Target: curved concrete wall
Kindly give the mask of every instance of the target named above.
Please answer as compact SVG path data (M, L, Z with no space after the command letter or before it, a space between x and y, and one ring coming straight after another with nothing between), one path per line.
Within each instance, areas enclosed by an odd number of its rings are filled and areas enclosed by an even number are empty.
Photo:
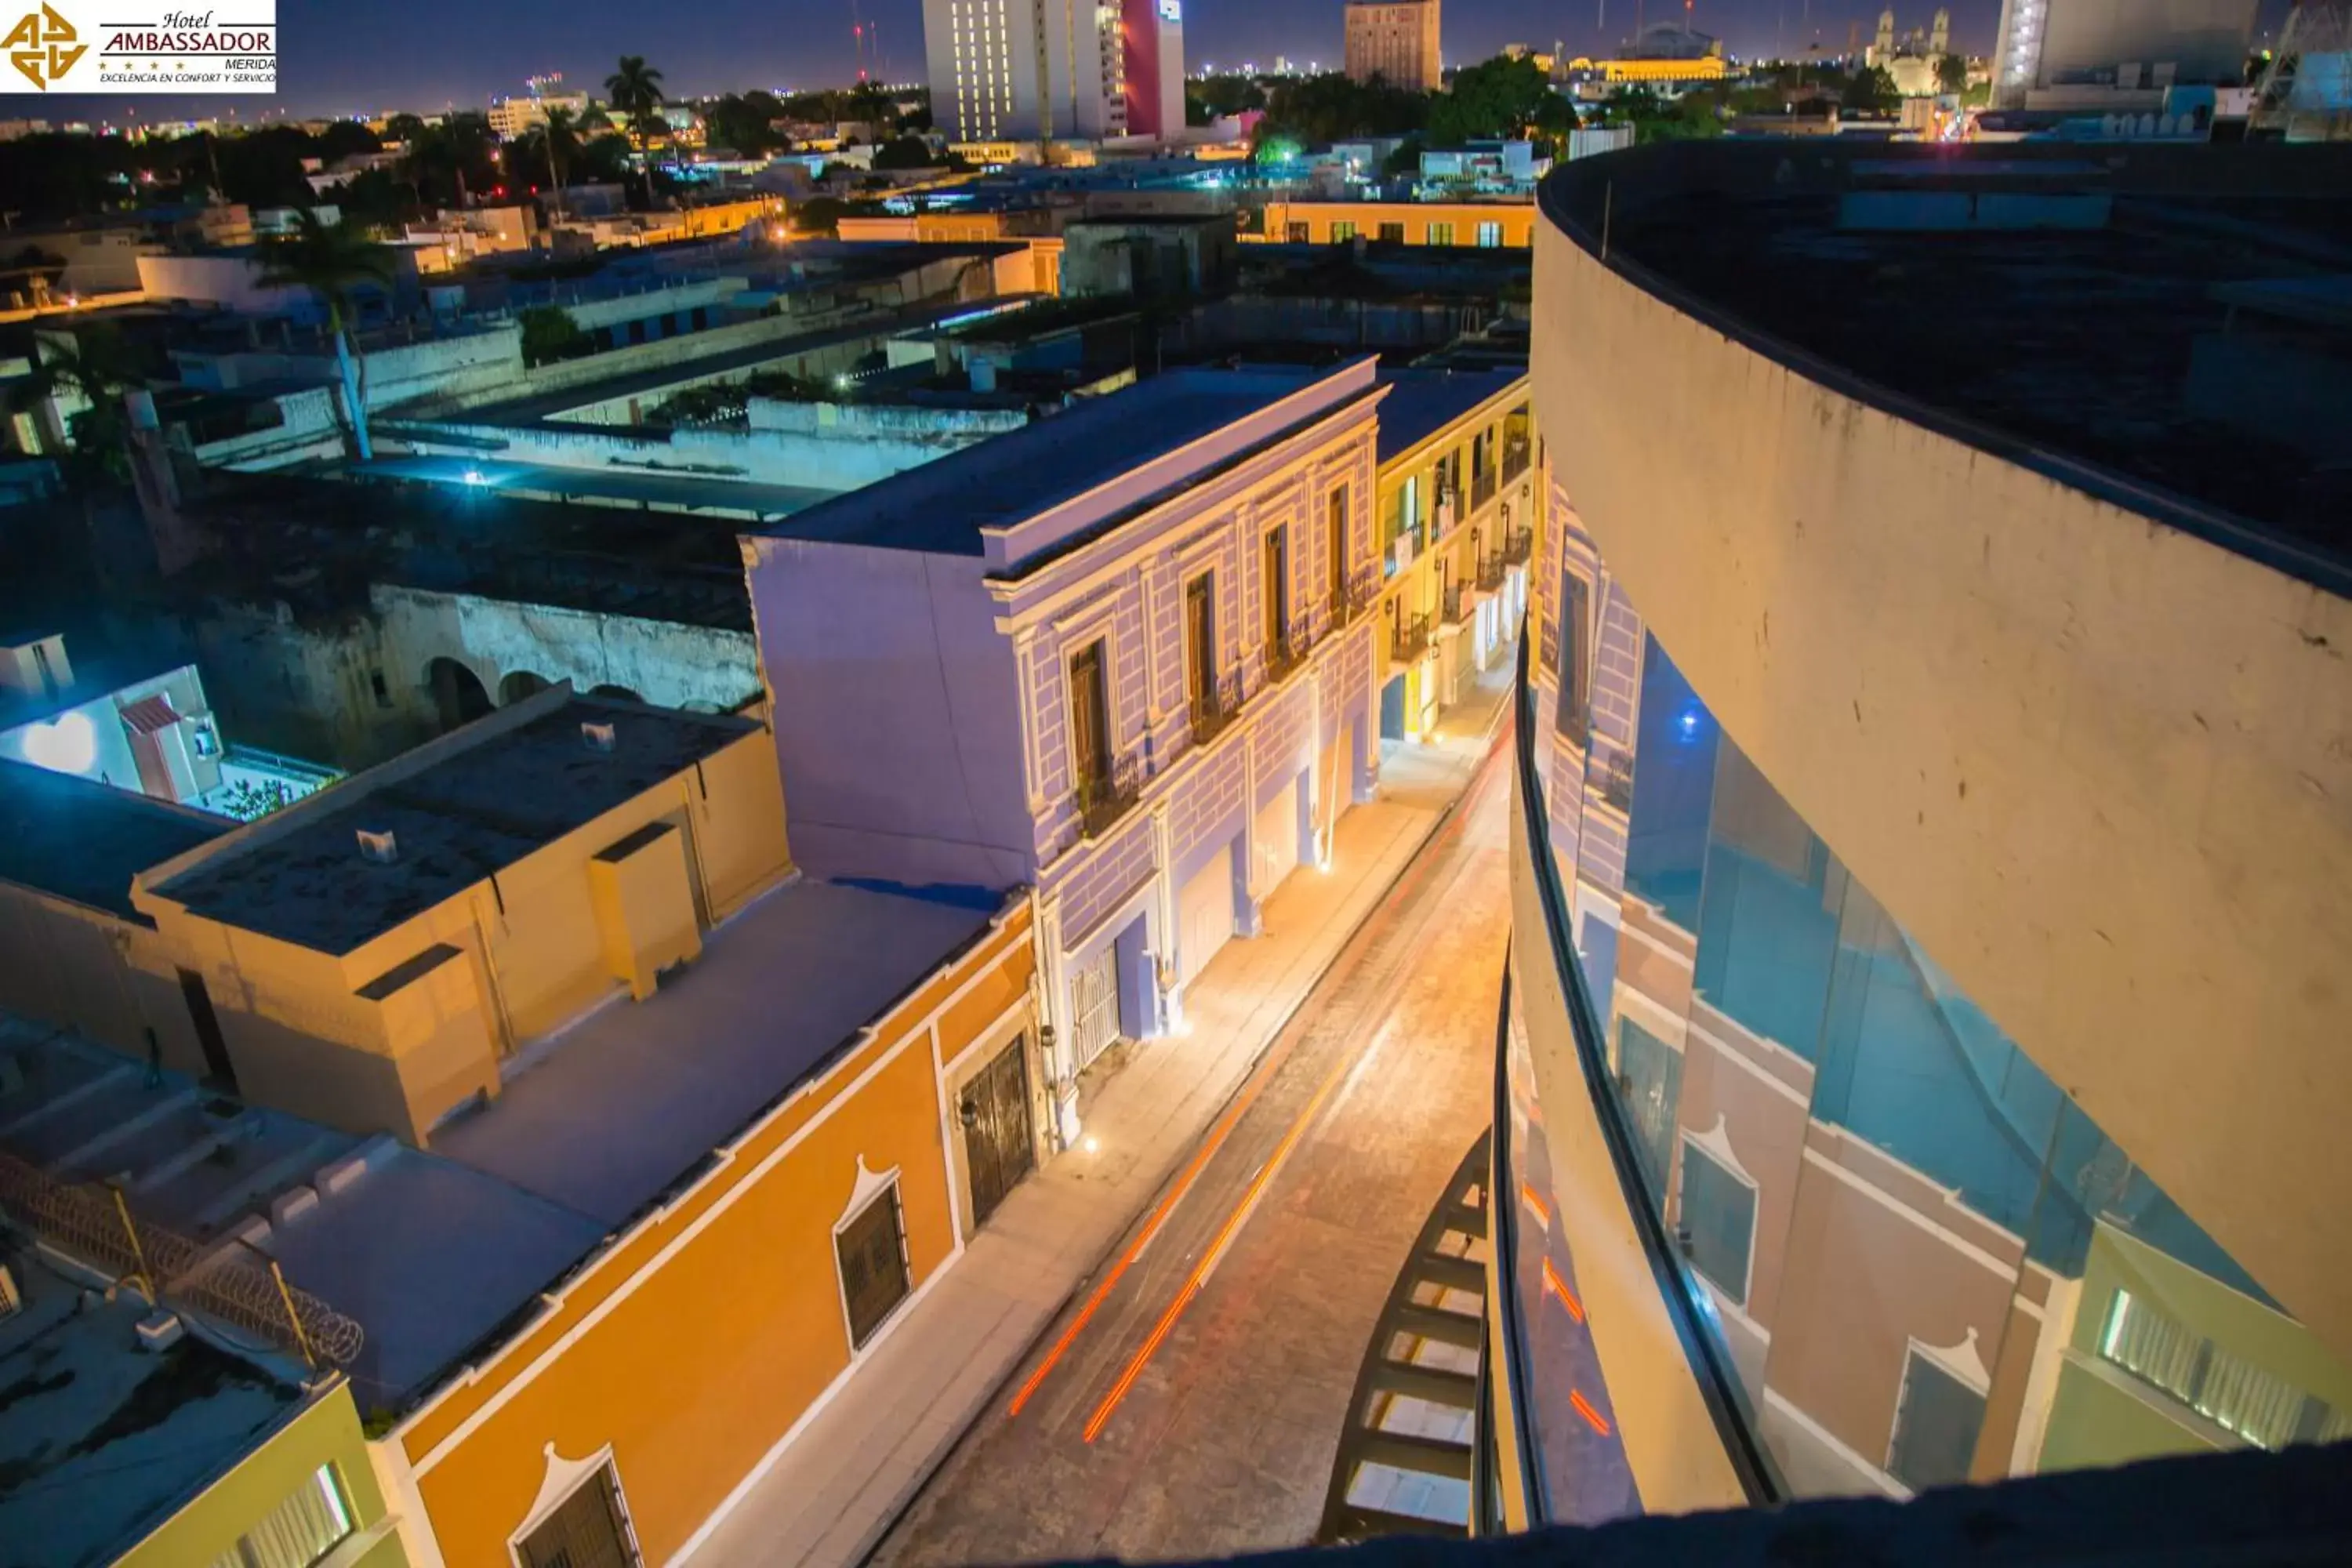
M1738 342L1625 276L1549 219L1538 226L1533 332L1535 399L1555 475L1651 628L1748 755L1951 975L2200 1222L2340 1353L2352 1350L2352 1191L2339 1126L2352 1085L2352 604L2195 538L1809 378L1765 346Z

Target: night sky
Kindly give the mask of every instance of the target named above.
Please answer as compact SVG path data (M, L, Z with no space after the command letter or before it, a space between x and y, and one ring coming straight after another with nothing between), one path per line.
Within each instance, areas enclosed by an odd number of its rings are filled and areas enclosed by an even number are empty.
M493 93L521 92L523 77L551 68L595 92L619 53L645 54L675 94L839 85L855 73L851 0L569 0L558 6L542 0L278 0L281 47L278 97L5 99L0 115L118 121L131 107L143 118L181 118L237 110L241 121L272 110L293 115L483 107ZM1637 19L1667 19L1678 0L1446 0L1442 38L1448 63L1476 61L1516 41L1585 53L1632 33ZM1188 69L1252 61L1269 68L1276 55L1337 67L1341 34L1341 0L1186 0ZM1796 50L1816 38L1829 53L1842 51L1852 21L1867 42L1883 0L1697 0L1693 21L1742 56ZM878 32L885 79L921 79L920 0L855 0ZM1952 0L1954 44L1972 53L1990 51L2000 0ZM1927 0L1895 0L1898 26L1926 26L1935 6Z

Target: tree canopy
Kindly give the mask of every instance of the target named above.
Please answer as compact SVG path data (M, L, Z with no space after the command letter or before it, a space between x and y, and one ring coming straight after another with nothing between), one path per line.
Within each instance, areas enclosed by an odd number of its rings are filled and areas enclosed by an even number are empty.
M1575 111L1551 88L1545 73L1530 58L1499 57L1458 69L1449 89L1432 97L1427 125L1432 142L1442 146L1475 140L1514 136L1534 130L1555 135L1576 127Z
M1361 85L1339 72L1276 79L1267 93L1266 118L1258 131L1261 142L1280 138L1311 144L1361 136L1408 134L1423 127L1429 113L1429 98L1424 94L1391 87L1380 81Z

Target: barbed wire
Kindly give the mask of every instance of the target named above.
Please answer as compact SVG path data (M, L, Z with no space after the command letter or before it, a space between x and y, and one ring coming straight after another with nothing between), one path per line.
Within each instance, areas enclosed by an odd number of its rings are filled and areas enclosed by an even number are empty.
M0 1211L21 1226L120 1282L142 1279L152 1295L249 1332L309 1360L350 1365L365 1342L362 1325L313 1295L287 1284L272 1261L231 1237L204 1243L134 1215L118 1190L97 1183L64 1183L16 1156L0 1152Z

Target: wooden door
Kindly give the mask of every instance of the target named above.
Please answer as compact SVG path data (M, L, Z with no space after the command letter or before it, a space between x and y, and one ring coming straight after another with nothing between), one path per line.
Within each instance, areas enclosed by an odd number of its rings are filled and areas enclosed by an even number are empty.
M958 1113L963 1128L974 1229L985 1223L1013 1187L1034 1166L1034 1152L1024 1039L1016 1038L961 1090Z

